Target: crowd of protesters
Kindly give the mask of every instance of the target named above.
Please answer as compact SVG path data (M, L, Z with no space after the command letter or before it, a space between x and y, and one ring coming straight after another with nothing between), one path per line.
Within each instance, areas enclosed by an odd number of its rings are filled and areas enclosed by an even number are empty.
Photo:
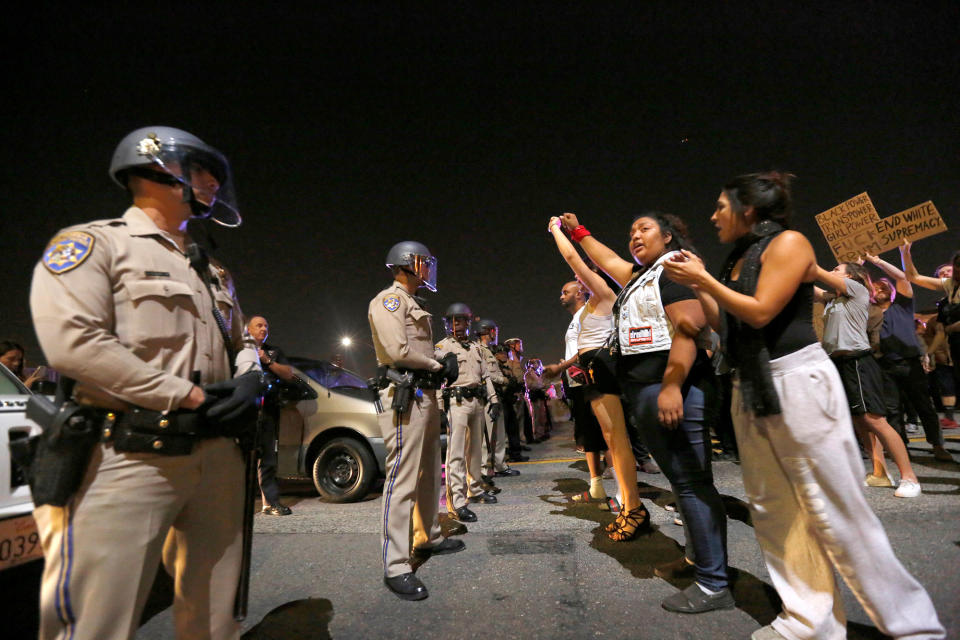
M673 214L642 212L628 230L629 261L595 238L573 213L550 219L548 230L577 280L566 284L560 302L578 292L583 300L574 319L579 335L577 355L552 366L552 374L577 366L585 372L584 390L616 472L624 507L607 529L612 539L626 542L649 525L649 515L636 493L636 463L626 452L626 415L670 482L687 536L686 564L695 579L691 586L666 598L661 605L672 612L699 613L736 606L728 582L725 510L713 480L711 426L720 440L723 459L740 459L755 532L774 585L784 604L779 617L753 634L754 639L844 637L845 622L836 572L843 578L881 631L893 637L942 638L945 634L927 593L898 561L882 527L865 499L863 487L893 487L898 498L915 498L923 493L905 445L914 422L920 422L937 461L952 462L941 429L952 427L960 348L960 251L932 277L921 276L912 263L909 242L901 246L902 270L871 254L829 270L818 265L809 239L790 229L792 175L772 172L739 176L723 186L711 219L721 243L734 247L715 279L687 239L685 223ZM922 318L914 312L912 284L945 292L936 318ZM594 486L598 469L591 463L591 489L573 500L600 500ZM901 476L896 481L886 467L886 454L894 460ZM729 414L736 437L729 437ZM866 473L863 457L873 465Z

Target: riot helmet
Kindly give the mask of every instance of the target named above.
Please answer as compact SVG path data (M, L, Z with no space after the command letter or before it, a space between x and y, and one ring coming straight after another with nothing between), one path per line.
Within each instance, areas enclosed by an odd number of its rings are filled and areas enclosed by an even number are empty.
M437 261L426 246L421 243L407 240L397 243L389 251L386 258L386 267L391 268L400 268L416 276L422 281L422 285L432 292L436 292Z
M452 336L460 340L464 340L470 336L470 320L472 317L472 313L470 309L466 304L457 302L450 305L443 314L443 322L445 330L448 336ZM459 324L455 322L457 318L466 320Z
M523 344L522 339L518 338L510 338L505 341L504 344L506 346L512 351L517 354L522 356L523 350Z
M116 183L125 188L131 175L172 186L183 185L183 202L189 202L194 216L209 217L218 224L228 227L238 227L242 221L236 202L234 183L229 163L223 154L188 132L168 126L153 126L138 129L126 135L115 148L108 173Z
M490 340L489 344L494 345L498 343L498 327L495 321L488 319L480 319L476 324L475 332L476 331L477 336L490 335Z

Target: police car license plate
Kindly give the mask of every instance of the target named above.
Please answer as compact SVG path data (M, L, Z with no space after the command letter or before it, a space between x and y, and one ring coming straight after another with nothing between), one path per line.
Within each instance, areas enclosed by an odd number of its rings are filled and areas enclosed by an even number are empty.
M11 518L0 521L0 571L43 556L36 524L32 515L27 515Z

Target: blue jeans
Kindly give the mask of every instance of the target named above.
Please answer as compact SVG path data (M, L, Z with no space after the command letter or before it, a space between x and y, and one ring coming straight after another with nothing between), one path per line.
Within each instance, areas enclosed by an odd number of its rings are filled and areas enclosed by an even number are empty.
M661 385L621 381L625 398L642 440L669 481L677 498L680 514L690 534L687 543L693 546L696 581L705 588L715 591L728 587L727 569L726 512L720 495L713 483L709 429L703 422L704 395L697 387L690 387L684 399L684 419L676 429L668 429L659 423L657 401Z

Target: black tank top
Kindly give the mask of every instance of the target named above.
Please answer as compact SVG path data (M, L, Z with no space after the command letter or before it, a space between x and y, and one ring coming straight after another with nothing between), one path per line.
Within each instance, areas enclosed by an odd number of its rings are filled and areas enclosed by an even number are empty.
M812 318L814 297L813 292L814 283L801 283L794 295L777 316L762 329L763 335L772 360L787 355L805 347L817 341Z

